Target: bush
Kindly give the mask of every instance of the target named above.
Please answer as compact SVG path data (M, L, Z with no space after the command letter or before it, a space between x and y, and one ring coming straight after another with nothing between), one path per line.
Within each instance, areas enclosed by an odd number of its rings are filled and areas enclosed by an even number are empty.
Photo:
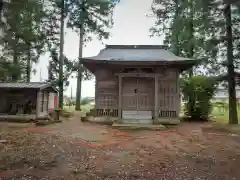
M90 100L87 98L83 98L81 101L81 105L86 105L90 103Z
M188 79L182 80L181 84L182 92L186 101L185 108L184 106L185 115L187 115L190 119L191 120L208 120L212 108L210 100L211 100L213 96L216 89L217 82L213 79L209 77L197 76Z

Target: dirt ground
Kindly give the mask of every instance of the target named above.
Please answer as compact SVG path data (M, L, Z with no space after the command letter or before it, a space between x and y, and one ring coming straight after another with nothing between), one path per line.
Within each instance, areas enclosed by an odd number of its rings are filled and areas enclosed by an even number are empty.
M75 117L64 122L43 127L36 127L32 124L0 123L0 139L8 141L0 143L0 179L13 180L13 179L24 180L31 179L35 180L42 179L90 180L100 179L101 180L138 180L136 179L157 180L221 180L240 179L240 173L239 169L240 161L240 134L231 132L220 128L210 127L209 124L189 123L183 123L177 126L158 131L121 131L107 126L84 123L80 122L79 118Z

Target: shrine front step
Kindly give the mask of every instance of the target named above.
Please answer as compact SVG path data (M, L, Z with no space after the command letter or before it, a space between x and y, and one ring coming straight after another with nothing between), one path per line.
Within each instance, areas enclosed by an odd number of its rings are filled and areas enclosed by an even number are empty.
M166 128L165 126L160 124L160 125L147 124L139 123L130 123L132 124L123 123L119 124L121 123L113 123L112 127L120 129L133 130L162 130Z
M153 124L153 120L151 119L123 119L120 121L124 124L151 124L149 125Z

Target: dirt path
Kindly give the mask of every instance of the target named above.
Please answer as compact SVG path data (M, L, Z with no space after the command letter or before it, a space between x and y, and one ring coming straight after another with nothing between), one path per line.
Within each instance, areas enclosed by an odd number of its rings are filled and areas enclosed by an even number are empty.
M144 179L148 180L155 179L178 180L187 179L207 179L211 180L216 179L240 179L240 173L238 169L240 164L240 137L237 135L212 129L204 130L205 125L184 123L176 127L161 131L121 131L107 126L90 124L81 122L77 116L61 123L43 127L23 126L4 124L0 124L0 134L2 139L6 139L8 143L0 144L0 179L39 179L64 179L68 180L75 179L88 180L101 179L121 180L124 179Z

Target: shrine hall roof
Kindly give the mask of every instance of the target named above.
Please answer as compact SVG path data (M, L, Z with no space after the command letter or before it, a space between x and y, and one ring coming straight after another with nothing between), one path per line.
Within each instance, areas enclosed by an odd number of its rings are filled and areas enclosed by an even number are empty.
M128 61L135 61L139 62L150 61L154 62L159 61L163 61L161 62L168 61L193 61L193 59L186 58L177 56L172 53L171 51L167 50L167 46L157 45L106 45L106 47L100 51L98 55L97 56L87 57L81 58L85 61L91 60L104 61L123 61L121 62Z

